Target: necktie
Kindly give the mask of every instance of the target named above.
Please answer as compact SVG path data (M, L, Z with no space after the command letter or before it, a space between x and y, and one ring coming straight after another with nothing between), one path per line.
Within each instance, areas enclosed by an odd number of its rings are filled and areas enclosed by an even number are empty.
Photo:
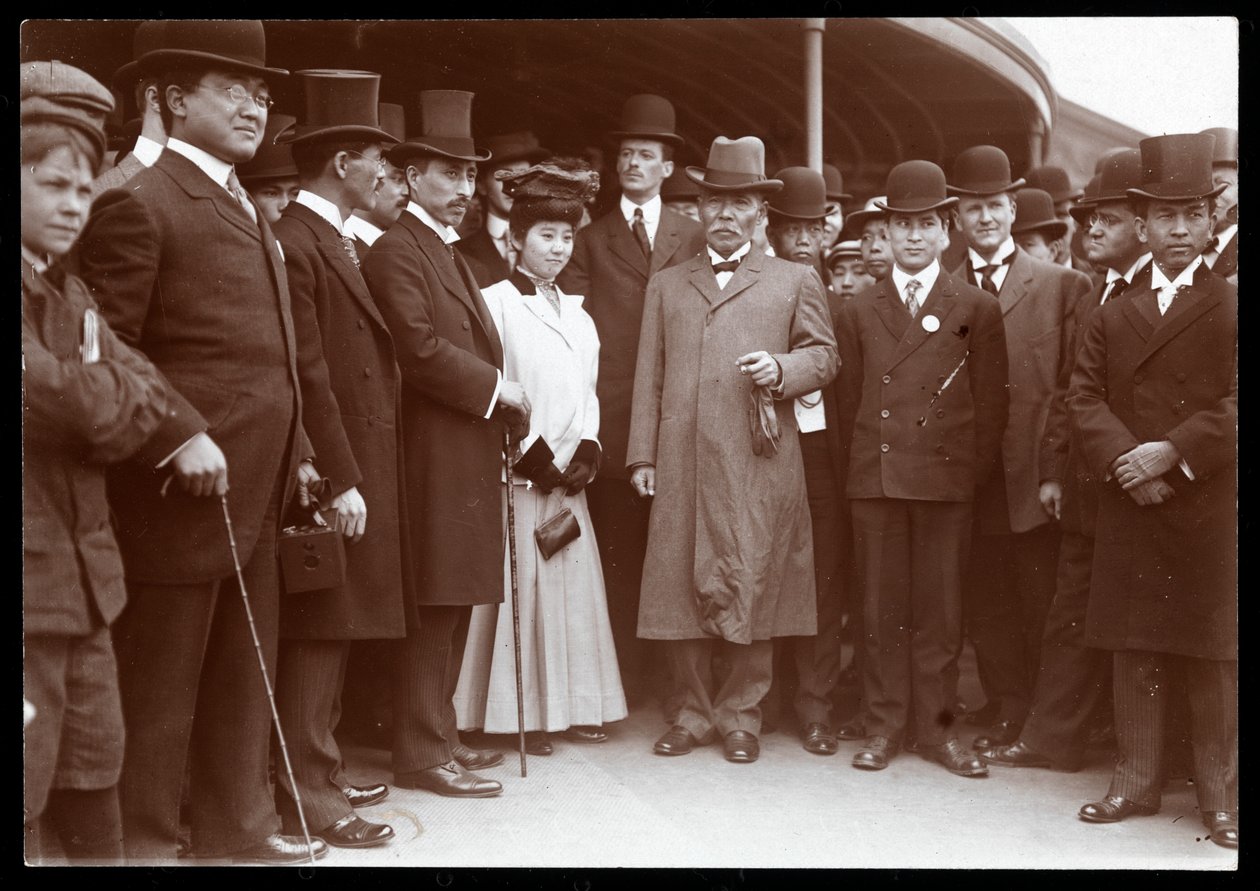
M345 235L341 235L340 239L344 250L357 269L360 265L357 251L355 247L353 239Z
M922 283L916 279L912 279L905 285L906 297L906 306L912 318L917 317L920 307L916 297L917 292L921 289Z
M632 226L632 230L643 254L645 258L650 260L651 252L651 247L647 234L641 207L636 207L634 211Z
M560 313L560 302L555 282L539 278L527 273L527 278L534 284L536 291L544 296L555 312L558 317Z
M1128 286L1128 282L1124 277L1120 277L1113 282L1111 289L1107 297L1108 302L1115 299L1123 293Z
M1177 298L1190 286L1182 285L1168 293L1166 304L1162 299L1158 300L1158 306L1161 316L1165 316ZM1159 295L1161 298L1165 295L1166 291L1161 291Z
M999 262L977 267L974 270L980 273L980 287L987 292L994 296L998 296L998 288L994 280L993 275L1001 266L1010 264L1013 260L1014 254L1008 254L1006 258Z
M1220 245L1220 237L1214 235L1209 240L1205 246L1203 252L1205 254L1217 252Z
M256 211L243 187L242 187L234 169L229 172L227 183L227 188L256 225L258 221Z
M738 259L718 262L712 264L712 268L715 274L723 272L732 272L736 271L741 261Z

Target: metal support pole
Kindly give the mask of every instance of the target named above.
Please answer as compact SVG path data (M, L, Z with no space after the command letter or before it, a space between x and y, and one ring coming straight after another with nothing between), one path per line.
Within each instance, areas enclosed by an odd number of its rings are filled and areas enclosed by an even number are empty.
M823 36L826 20L822 18L808 18L804 20L804 88L805 106L804 111L807 166L821 174L823 163Z

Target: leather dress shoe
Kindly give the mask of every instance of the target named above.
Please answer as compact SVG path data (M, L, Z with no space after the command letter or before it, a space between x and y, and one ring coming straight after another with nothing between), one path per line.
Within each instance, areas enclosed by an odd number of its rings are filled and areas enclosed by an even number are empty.
M456 761L452 760L446 764L407 773L395 775L395 785L403 788L427 790L448 797L473 798L486 798L500 795L503 786L496 781L479 778L465 769Z
M1145 806L1119 796L1108 796L1101 800L1086 804L1079 809L1078 816L1084 821L1094 823L1111 823L1118 822L1130 816L1147 816L1155 814L1159 808Z
M342 790L348 802L355 808L373 806L388 797L389 787L383 783L370 786L362 786L348 785Z
M1236 814L1229 812L1209 812L1203 815L1203 821L1209 830L1211 840L1218 845L1234 849L1238 849L1238 822Z
M261 842L235 854L232 859L235 863L258 864L297 864L309 862L312 851L316 859L324 857L328 851L328 845L318 837L312 837L309 850L303 838L287 835L273 834Z
M1007 746L1017 741L1022 727L1014 721L1005 720L993 724L988 732L977 737L973 743L973 748L977 750L984 749L989 749Z
M879 736L871 736L864 741L863 748L853 757L852 764L855 768L866 770L881 770L886 768L890 760L897 753L897 746L889 737Z
M836 736L842 740L860 740L865 739L867 735L864 719L859 716L841 725L836 731Z
M504 755L500 752L489 750L480 750L469 747L461 743L451 746L452 755L461 766L468 770L479 770L499 765L504 761Z
M1052 766L1049 758L1032 751L1021 741L1017 741L1009 745L979 748L979 754L987 763L1010 767L1048 768Z
M553 754L554 748L549 733L545 732L527 732L525 735L525 750L527 755L544 756L549 756Z
M988 769L984 762L973 754L966 751L957 738L952 738L944 743L934 746L923 746L923 754L941 764L953 774L966 777L984 777L988 775Z
M567 741L584 744L594 744L607 742L609 735L599 727L574 725L561 734Z
M314 834L330 845L345 848L365 848L385 843L395 835L392 827L386 824L371 823L352 813Z
M802 743L805 750L814 754L825 755L834 755L838 750L838 740L827 724L819 722L813 722L806 725L802 734Z
M692 748L702 744L686 728L680 725L675 725L656 741L653 747L654 754L670 756L690 754Z
M724 755L727 760L733 763L750 763L756 761L759 755L759 743L755 735L746 731L736 730L726 734L724 741Z

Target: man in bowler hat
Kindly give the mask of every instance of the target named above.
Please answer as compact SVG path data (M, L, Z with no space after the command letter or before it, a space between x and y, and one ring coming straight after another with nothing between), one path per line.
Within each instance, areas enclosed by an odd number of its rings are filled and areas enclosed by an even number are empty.
M1232 128L1218 127L1201 131L1214 137L1212 165L1214 184L1226 186L1215 200L1217 221L1215 229L1204 250L1205 263L1216 273L1236 283L1238 260L1238 131Z
M1209 134L1177 134L1141 140L1142 183L1127 191L1137 210L1137 232L1154 255L1150 274L1134 280L1131 297L1105 304L1088 324L1067 401L1085 458L1101 485L1086 632L1088 644L1112 651L1114 708L1119 756L1106 797L1081 807L1080 818L1089 822L1108 823L1159 811L1163 782L1164 728L1173 670L1183 671L1191 709L1195 788L1200 816L1213 842L1232 849L1238 847L1237 414L1237 289L1205 266L1201 253L1215 225L1214 199L1227 187L1212 178L1213 137Z
M847 485L864 616L863 665L867 738L852 764L862 770L883 770L904 743L912 717L919 751L958 776L986 776L985 765L960 745L954 724L952 683L961 642L961 588L971 532L972 504L976 489L1000 470L1000 440L1007 418L1007 356L1000 306L990 295L950 276L938 263L950 210L958 199L946 196L945 175L934 163L915 160L896 165L888 176L884 203L895 264L889 277L842 306L837 328L841 372L837 380L842 445L848 450Z
M1024 187L1015 192L1016 213L1011 229L1011 234L1017 246L1033 258L1049 263L1062 265L1061 258L1068 250L1064 239L1069 227L1055 215L1054 204L1049 193L1037 188Z
M161 33L166 24L164 20L141 22L137 27L133 40L133 59L119 68L114 74L113 83L114 90L125 97L130 96L139 115L140 130L131 149L117 161L115 165L99 175L92 185L93 197L109 189L121 186L137 174L155 163L165 144L167 135L160 111L161 103L158 96L156 79L152 73L141 76L138 61L144 54L160 45Z

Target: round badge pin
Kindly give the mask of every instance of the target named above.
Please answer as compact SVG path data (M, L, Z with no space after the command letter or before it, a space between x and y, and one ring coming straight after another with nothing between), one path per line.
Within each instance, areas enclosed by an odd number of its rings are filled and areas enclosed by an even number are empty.
M930 333L935 332L940 329L940 320L934 315L928 314L922 320L922 325L924 329Z

